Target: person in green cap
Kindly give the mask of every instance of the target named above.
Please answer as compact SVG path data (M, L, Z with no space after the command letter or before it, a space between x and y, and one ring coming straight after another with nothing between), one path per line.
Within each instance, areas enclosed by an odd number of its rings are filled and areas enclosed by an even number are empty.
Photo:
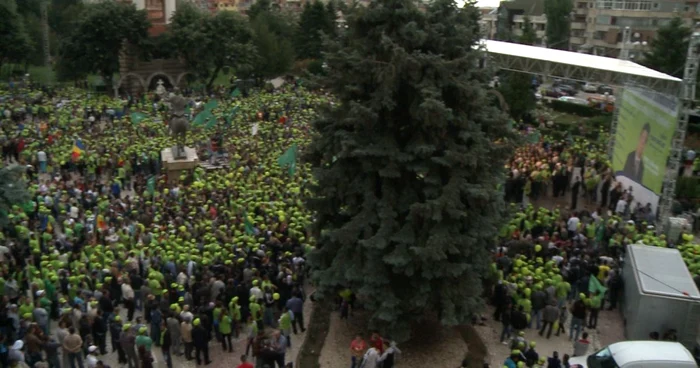
M135 341L136 347L137 349L142 346L148 351L150 352L152 347L153 341L148 335L148 328L144 326L140 327L138 331L139 335L136 337Z

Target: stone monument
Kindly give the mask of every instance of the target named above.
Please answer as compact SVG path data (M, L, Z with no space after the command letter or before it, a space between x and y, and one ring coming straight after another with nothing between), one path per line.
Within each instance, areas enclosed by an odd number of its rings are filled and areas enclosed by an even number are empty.
M167 172L169 182L177 182L182 172L194 169L198 164L199 160L195 149L185 146L185 140L189 124L188 118L185 115L185 109L189 100L175 94L171 94L167 101L170 106L169 128L170 132L177 142L173 147L164 149L161 153L161 157L163 165Z

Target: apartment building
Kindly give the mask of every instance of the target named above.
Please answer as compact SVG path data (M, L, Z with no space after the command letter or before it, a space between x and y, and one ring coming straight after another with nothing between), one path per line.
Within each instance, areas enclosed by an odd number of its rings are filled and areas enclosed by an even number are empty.
M685 20L689 27L700 21L700 0L574 0L574 11L572 15L571 36L572 50L610 57L618 57L624 46L629 52L629 56L631 60L639 59L643 53L647 50L648 44L653 38L658 28L668 24L674 17L679 16ZM623 32L626 27L630 27L630 41L623 46Z
M544 0L512 0L510 1L502 1L498 8L483 8L481 12L482 16L480 21L482 30L485 36L490 39L498 38L499 34L509 33L512 37L516 39L522 35L526 17L531 22L536 32L537 38L537 44L543 44L545 37L545 32L547 20L544 11Z
M640 59L659 28L667 24L676 16L683 18L689 27L700 21L700 0L561 0L573 2L573 10L570 15L571 24L570 37L570 49L574 51L618 58L623 47L627 48L631 60ZM514 37L521 35L525 16L529 17L536 29L539 40L544 37L547 21L542 0L504 0L498 8L482 8L481 28L486 38L495 39L499 33L499 27L506 27ZM623 32L627 26L630 30L630 41L623 45Z

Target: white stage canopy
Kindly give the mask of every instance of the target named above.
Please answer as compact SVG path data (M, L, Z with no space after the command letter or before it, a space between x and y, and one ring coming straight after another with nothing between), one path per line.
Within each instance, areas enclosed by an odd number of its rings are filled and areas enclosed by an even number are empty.
M499 69L516 71L547 76L555 78L567 79L606 84L623 88L628 84L651 89L659 92L677 95L680 89L682 80L678 78L656 71L630 61L548 48L491 40L482 40L482 44L489 55L489 62L494 62Z

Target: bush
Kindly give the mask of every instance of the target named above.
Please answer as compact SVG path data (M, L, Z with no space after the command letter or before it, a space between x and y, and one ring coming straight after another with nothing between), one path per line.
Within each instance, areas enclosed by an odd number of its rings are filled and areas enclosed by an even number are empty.
M700 177L683 177L677 177L676 190L676 198L681 199L700 199Z
M550 103L551 108L557 111L562 112L578 115L578 116L589 117L598 116L604 114L601 110L584 105L567 102L556 100L552 100Z

